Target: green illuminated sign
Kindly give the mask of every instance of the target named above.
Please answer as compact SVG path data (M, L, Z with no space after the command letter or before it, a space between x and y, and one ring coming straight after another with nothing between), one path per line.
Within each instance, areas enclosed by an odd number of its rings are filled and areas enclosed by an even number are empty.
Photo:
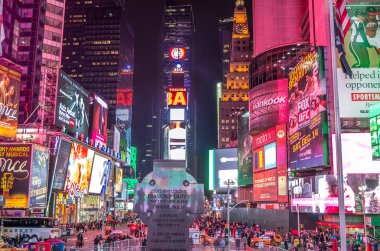
M215 180L215 150L209 150L209 190L214 190L215 186L214 182Z
M377 104L370 106L369 110L370 120L370 132L371 136L372 156L373 160L380 160L380 103L377 103Z
M135 174L136 174L136 170L137 156L137 148L133 146L131 146L130 150L131 148L130 158L131 160L130 164L133 169Z

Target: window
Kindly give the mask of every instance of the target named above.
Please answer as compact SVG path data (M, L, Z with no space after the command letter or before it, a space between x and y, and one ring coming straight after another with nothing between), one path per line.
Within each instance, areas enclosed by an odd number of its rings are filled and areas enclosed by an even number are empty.
M47 3L47 11L48 11L57 15L62 16L63 14L63 8L49 3Z
M21 12L21 17L24 18L29 18L33 16L33 9L22 9Z
M50 40L54 41L55 42L60 42L61 40L61 36L57 33L49 31L45 31L44 34L44 38Z

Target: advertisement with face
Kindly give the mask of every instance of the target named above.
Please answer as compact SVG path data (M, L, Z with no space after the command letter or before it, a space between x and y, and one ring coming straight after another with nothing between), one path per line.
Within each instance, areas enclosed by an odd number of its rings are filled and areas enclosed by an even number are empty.
M31 177L29 198L30 202L29 206L32 208L46 208L48 183L47 185L49 162L49 149L38 145L33 145L32 171Z
M0 195L6 197L5 208L27 208L29 207L28 203L29 187L31 172L31 166L32 144L0 144L0 163L2 167L0 170Z
M88 187L90 182L91 172L94 156L94 151L80 144L73 141L68 164L66 179L65 184L65 190L69 193L71 197L83 197L83 195L88 193Z
M371 137L372 155L372 159L375 160L380 160L380 103L377 104L370 107L370 131Z
M347 3L346 6L348 15L351 22L351 26L344 39L344 44L347 61L353 73L352 79L343 72L339 60L337 61L338 65L337 73L339 93L339 104L342 128L347 131L362 129L368 130L369 126L368 121L368 110L371 105L380 101L380 32L379 23L380 3Z
M336 175L320 175L322 176L317 176L294 179L289 183L291 194L291 211L296 212L298 204L300 212L334 214L338 214L339 210L338 195L338 184ZM346 214L363 214L363 200L365 195L365 204L366 212L375 212L377 207L375 205L377 202L377 190L379 190L379 174L357 174L345 173L343 177L344 183L344 188L345 210Z
M288 80L286 79L278 79L280 80L271 81L260 85L252 89L249 94L249 106L250 116L249 129L251 134L255 134L268 128L275 125L279 124L286 123L288 119L288 90L287 92Z
M216 189L225 188L227 188L227 180L229 179L233 181L234 182L230 182L230 187L237 187L238 185L237 174L238 176L237 157L237 148L231 148L227 149L219 149L215 150L215 160L216 182Z
M238 182L238 186L242 186L254 183L253 182L252 177L252 138L249 132L249 111L239 116L238 127Z
M106 195L110 197L114 197L113 184L114 186L115 180L115 167L111 160L111 168L108 170L110 170L108 174L108 182L106 188Z
M253 177L254 181L253 186L254 191L253 193L254 197L254 201L263 202L277 201L277 172L276 168L271 170L265 171L263 172L255 173Z
M53 185L53 189L58 190L60 191L64 189L65 182L66 178L66 174L68 165L69 158L71 150L71 142L65 140L61 138L60 139L55 164L55 169Z
M111 165L111 161L108 159L100 155L96 154L95 153L94 159L89 188L89 193L96 194L101 194L105 192L105 187L107 183L108 185L108 178L109 172Z
M131 135L132 111L132 107L122 106L118 106L116 109L116 122L117 126L120 131L120 152L122 160L126 161L128 166L130 161L129 156L129 152L131 139Z
M58 80L58 89L56 111L56 126L61 128L65 131L72 135L83 135L83 137L88 137L89 119L89 105L90 99L89 92L83 88L75 81L68 76L64 71L60 70Z
M318 53L314 52L310 52L307 56L305 56L297 66L290 72L289 77L289 126L288 130L289 140L289 160L291 169L303 169L326 165L327 161L326 131L323 130L326 123L326 82L319 64Z
M10 68L4 65L0 64L0 105L1 109L0 116L0 136L3 137L14 138L17 132L18 122L19 101L21 72Z
M108 105L105 100L104 100L98 96L99 95L94 94L93 101L93 107L92 134L92 138L96 147L99 143L102 146L107 146L107 129L108 109Z

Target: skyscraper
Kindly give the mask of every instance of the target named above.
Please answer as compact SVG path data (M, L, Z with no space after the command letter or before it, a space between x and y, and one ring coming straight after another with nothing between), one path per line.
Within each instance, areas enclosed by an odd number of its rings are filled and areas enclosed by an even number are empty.
M229 46L223 44L223 51L226 49L230 55L229 70L224 78L224 81L222 85L222 93L219 105L220 112L219 119L218 145L220 148L237 147L237 119L240 113L248 109L249 74L248 71L251 58L250 45L250 35L248 26L247 13L246 9L244 6L244 1L236 0L232 28L231 42ZM223 60L227 60L225 58L223 53Z
M57 73L60 65L65 1L64 0L56 1L18 1L13 0L1 2L2 6L3 26L1 29L2 45L1 56L11 60L23 67L21 82L19 110L19 123L30 122L37 123L42 126L52 125L54 121L54 108L56 95ZM26 121L31 114L32 116Z
M192 73L192 65L194 25L192 5L182 3L180 4L175 1L167 1L165 7L164 20L163 53L163 82L160 88L161 97L160 99L160 110L158 118L160 131L159 132L159 158L167 159L186 160L187 164L187 168L192 169L194 175L196 171L195 162L195 137L196 132L195 125L195 99L191 91Z
M127 117L131 116L130 112L132 104L133 82L134 44L134 33L128 20L125 11L125 1L101 0L86 1L84 0L68 0L66 4L65 23L62 62L63 70L86 89L90 91L95 91L108 101L110 105L108 116L108 123L109 127L116 123L116 107L120 105L130 107ZM130 120L127 125L130 127Z

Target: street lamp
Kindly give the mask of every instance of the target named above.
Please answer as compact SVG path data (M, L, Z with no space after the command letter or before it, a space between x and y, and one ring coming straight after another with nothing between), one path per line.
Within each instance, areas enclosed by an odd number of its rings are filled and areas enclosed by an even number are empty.
M234 185L235 182L233 180L229 179L224 183L227 183L227 236L228 238L227 251L230 251L230 185Z

